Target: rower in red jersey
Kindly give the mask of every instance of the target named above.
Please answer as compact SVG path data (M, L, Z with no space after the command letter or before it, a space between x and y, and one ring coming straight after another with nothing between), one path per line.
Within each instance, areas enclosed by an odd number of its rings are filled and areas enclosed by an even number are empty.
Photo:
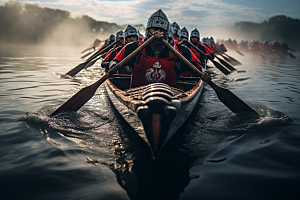
M212 50L207 46L202 44L200 40L200 35L199 31L195 28L191 31L190 42L201 50L205 55L201 53L194 48L192 46L187 43L182 43L187 45L200 61L203 68L206 62L206 58L214 59L214 54ZM183 38L186 36L181 36L183 37L182 41L187 41L187 38Z
M179 74L190 69L182 62L166 47L162 43L161 39L168 39L167 31L168 32L170 24L167 17L163 11L159 9L159 10L152 14L148 20L146 28L146 38L140 41L136 41L128 44L122 49L112 61L113 65L121 61L141 45L149 38L154 35L156 39L141 51L138 56L136 56L126 63L132 68L133 72L131 82L131 88L137 87L154 83L159 82L174 86L177 74ZM180 51L182 52L182 55L186 57L190 62L196 66L200 66L199 62L193 62L191 59L191 54L190 50L186 47L181 47ZM211 80L210 74L204 73L203 72L202 79L207 82Z
M105 56L106 57L115 49L118 47L123 47L125 45L124 40L124 34L122 30L121 30L117 32L116 35L116 39L117 43L110 49L108 50ZM105 60L104 62L106 62Z
M125 30L125 44L128 44L132 42L137 41L140 35L137 29L134 27L130 25L129 24ZM119 47L115 48L110 52L107 55L103 61L102 60L101 66L107 70L109 69L109 64L121 50L124 47L122 46L117 46ZM132 73L132 69L128 66L126 66L122 68L116 73L123 74L130 74Z

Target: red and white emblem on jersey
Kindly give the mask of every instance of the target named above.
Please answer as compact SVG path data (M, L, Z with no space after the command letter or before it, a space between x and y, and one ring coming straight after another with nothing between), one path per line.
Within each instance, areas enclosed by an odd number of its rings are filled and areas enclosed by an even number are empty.
M159 62L155 62L153 65L153 68L149 68L147 71L145 76L148 81L151 82L161 82L165 79L166 75L165 71L161 69L159 68L161 68L161 64Z

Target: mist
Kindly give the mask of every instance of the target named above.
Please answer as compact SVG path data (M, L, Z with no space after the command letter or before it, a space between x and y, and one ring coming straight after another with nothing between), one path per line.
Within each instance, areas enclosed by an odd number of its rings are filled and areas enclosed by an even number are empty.
M70 17L70 13L59 9L42 8L36 5L28 4L18 1L10 1L1 6L0 7L0 40L1 44L30 44L53 45L87 46L92 44L96 38L103 41L111 35L116 33L117 31L125 29L127 25L119 25L115 23L111 23L102 21L97 21L90 17L85 15L74 18ZM135 25L139 30L143 29L143 25Z
M280 42L287 42L290 46L294 48L299 49L300 43L300 37L299 39L300 31L300 20L291 18L284 15L277 15L272 17L267 20L260 23L248 22L247 21L237 22L232 25L221 25L209 28L208 37L212 36L216 39L222 39L227 40L230 38L235 39L239 42L242 40L246 40L250 41L252 40L265 41L263 40L271 41L276 40Z

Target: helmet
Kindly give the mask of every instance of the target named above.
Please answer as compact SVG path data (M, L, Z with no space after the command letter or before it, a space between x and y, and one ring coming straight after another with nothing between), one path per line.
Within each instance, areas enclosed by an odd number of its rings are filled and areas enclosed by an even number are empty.
M187 38L188 40L189 35L188 30L184 27L180 30L181 32L181 37Z
M115 41L115 35L110 35L109 40L110 41Z
M215 43L213 37L210 37L210 43Z
M191 36L189 37L196 37L200 38L200 34L198 30L195 28L191 31Z
M128 25L125 30L125 39L129 36L135 36L139 37L139 35L138 30L134 27L130 25Z
M116 33L116 37L117 39L120 38L124 38L124 34L122 30L121 30Z
M105 44L106 46L109 42L109 39L106 39L105 42L104 46Z
M167 32L169 29L169 24L170 24L168 19L164 12L160 9L159 9L150 16L147 23L146 32L147 37L151 37L152 35L149 30L151 28L160 28L166 31L165 35L165 39L167 39Z
M174 34L173 28L171 24L169 26L168 34L169 42L170 44L174 44L173 34Z
M172 34L177 34L180 38L181 36L180 26L175 22L173 22L172 25L174 33Z
M204 37L201 41L202 44L209 45L210 43L209 39Z
M172 25L170 24L168 32L168 36L169 38L173 38L174 31Z

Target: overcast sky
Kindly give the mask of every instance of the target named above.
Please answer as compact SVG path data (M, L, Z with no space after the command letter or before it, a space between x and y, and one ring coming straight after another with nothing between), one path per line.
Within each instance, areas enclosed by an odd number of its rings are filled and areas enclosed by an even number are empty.
M176 21L181 27L185 26L190 30L196 26L200 31L208 28L208 27L226 23L230 24L239 21L246 21L261 22L275 15L283 14L293 18L300 18L300 0L284 0L280 1L268 0L190 0L186 1L182 0L114 0L107 1L103 0L42 0L38 1L34 0L28 0L23 2L39 5L41 7L46 7L64 10L71 12L71 16L87 15L99 21L106 21L121 24L142 24L146 25L147 20L150 15L158 9L162 9L168 17L170 22ZM1 4L8 1L6 0L0 0Z

